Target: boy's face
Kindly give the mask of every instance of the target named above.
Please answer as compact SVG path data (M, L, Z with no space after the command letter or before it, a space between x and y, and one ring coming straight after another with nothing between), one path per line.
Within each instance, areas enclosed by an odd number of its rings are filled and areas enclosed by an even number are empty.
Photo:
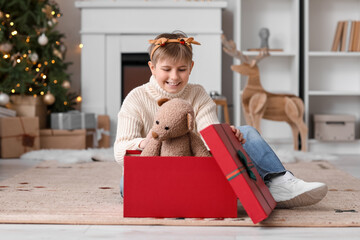
M164 59L158 61L155 66L150 60L148 64L151 70L152 74L156 79L159 86L169 93L178 93L187 85L192 68L193 68L194 62L190 64L186 61L181 61L174 63Z

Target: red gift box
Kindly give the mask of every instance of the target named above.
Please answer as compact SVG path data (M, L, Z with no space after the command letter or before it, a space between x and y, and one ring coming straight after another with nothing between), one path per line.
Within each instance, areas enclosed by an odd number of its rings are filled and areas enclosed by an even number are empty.
M124 161L124 217L151 217L174 218L212 218L237 217L237 198L228 182L221 171L213 157L143 157L126 155ZM128 151L129 154L134 153L134 151Z
M226 177L243 206L245 210L254 223L259 222L267 218L275 207L276 203L264 182L254 166L251 160L234 134L228 124L214 124L202 130L201 133L223 173Z

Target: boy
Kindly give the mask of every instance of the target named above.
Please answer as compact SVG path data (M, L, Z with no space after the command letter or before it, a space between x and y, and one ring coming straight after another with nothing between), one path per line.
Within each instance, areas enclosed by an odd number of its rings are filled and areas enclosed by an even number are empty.
M219 123L216 112L216 105L202 86L188 83L194 63L192 59L192 44L201 45L192 38L188 38L183 32L170 33L164 33L149 41L151 45L149 49L150 58L149 65L152 75L149 82L132 90L125 99L118 115L118 124L116 140L114 146L115 159L121 163L127 150L136 149L143 149L151 136L150 130L154 120L154 116L158 108L157 101L162 98L181 98L190 102L194 109L196 120L195 132L198 132L210 125ZM235 135L243 145L259 173L263 178L279 207L289 208L310 205L318 202L327 194L327 187L324 183L312 182L308 183L295 177L288 171L284 167L270 147L255 129L249 126L241 126L237 128L231 126ZM123 191L123 186L121 181L121 194Z

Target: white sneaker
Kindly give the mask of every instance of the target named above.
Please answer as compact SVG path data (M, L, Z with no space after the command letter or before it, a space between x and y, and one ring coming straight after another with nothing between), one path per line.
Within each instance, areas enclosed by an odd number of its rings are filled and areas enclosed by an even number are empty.
M277 203L277 208L289 208L305 206L314 204L318 202L324 198L327 193L328 189L326 184L318 182L306 182L293 176L288 170L284 175L272 178L267 185L273 197Z

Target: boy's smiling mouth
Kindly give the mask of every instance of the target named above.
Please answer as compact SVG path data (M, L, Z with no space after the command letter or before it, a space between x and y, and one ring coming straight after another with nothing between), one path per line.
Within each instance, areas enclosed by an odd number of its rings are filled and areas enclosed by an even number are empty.
M171 86L176 86L180 85L181 82L169 82L167 81L166 83Z

